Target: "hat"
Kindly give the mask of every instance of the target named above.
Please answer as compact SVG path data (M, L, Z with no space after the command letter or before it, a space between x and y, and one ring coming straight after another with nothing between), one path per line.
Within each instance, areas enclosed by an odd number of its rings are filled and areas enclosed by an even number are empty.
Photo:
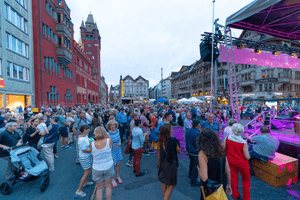
M124 108L121 108L120 111L124 111Z

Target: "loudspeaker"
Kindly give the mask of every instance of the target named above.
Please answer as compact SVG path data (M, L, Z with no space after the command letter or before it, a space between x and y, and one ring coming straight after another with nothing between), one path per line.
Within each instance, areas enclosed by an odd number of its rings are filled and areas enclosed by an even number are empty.
M289 113L289 117L294 117L294 116L299 114L299 112L292 111L290 112Z
M285 124L284 126L283 122L282 124L280 120L272 120L271 123L271 129L279 129L287 127L286 126Z
M265 125L270 125L270 116L266 115L265 118L264 125L267 126Z
M199 48L200 46L200 52L201 60L204 61L211 62L212 53L212 49L211 42L210 40L204 40L200 43ZM219 50L216 43L215 45L214 43L213 61L214 61L218 58L220 54Z
M272 123L271 124L271 129L280 129Z

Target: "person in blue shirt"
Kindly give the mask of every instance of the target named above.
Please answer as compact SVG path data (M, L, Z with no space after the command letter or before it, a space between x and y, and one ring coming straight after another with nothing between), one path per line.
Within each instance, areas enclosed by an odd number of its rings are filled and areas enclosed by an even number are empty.
M206 117L207 117L207 121L203 122L201 126L201 130L203 130L205 128L209 128L215 131L215 132L218 136L219 138L219 132L220 128L218 122L217 123L214 119L214 115L212 113L208 113Z
M197 168L198 162L198 154L197 147L196 142L197 144L197 139L200 133L200 129L201 125L199 120L195 119L192 123L192 128L189 129L186 134L186 149L188 153L190 161L189 172L189 177L191 180L191 186L199 186L202 184L197 180L198 178L198 172Z
M21 117L22 119L23 117L23 110L22 106L19 106L19 113Z
M173 110L173 106L170 106L170 107L167 112L172 114L172 118L173 116L172 122L176 122L176 118L175 114Z
M117 117L118 119L119 126L120 132L121 142L123 142L124 141L123 136L126 131L127 124L127 120L126 115L124 111L124 108L121 108L119 113Z
M69 146L68 145L68 129L67 127L68 125L64 116L64 114L65 114L63 110L60 110L58 113L59 119L58 123L60 130L59 128L59 133L61 136L61 148L65 148L66 150L70 150L73 148Z
M195 107L196 106L192 106L191 110L192 116L193 121L195 118L196 120L197 115L197 111Z
M130 134L130 125L132 118L132 112L130 111L128 111L127 116L127 124L126 125L127 127L126 132L127 130L126 134L127 132L126 137L126 139L127 141Z
M4 116L0 115L0 132L3 132L5 129L6 118Z

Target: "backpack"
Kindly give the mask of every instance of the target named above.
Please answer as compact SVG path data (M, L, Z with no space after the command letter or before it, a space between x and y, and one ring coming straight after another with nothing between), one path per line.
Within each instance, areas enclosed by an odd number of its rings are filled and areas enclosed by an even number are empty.
M182 119L182 115L180 114L178 118L178 124L181 126L185 125L184 124Z

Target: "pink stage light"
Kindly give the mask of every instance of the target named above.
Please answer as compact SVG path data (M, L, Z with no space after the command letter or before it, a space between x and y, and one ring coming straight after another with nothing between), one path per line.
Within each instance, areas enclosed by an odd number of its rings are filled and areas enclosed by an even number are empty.
M271 52L263 51L259 54L254 52L256 50L247 48L239 49L235 46L233 48L235 63L238 64L245 64L262 66L271 67L292 68L300 68L300 59L297 59L297 57L288 55L286 54L281 54L276 56L271 54L273 53ZM226 50L225 46L221 45L220 46L220 52L219 61L222 62L227 62L226 51ZM229 47L228 57L229 55L229 62L233 64L231 50Z

